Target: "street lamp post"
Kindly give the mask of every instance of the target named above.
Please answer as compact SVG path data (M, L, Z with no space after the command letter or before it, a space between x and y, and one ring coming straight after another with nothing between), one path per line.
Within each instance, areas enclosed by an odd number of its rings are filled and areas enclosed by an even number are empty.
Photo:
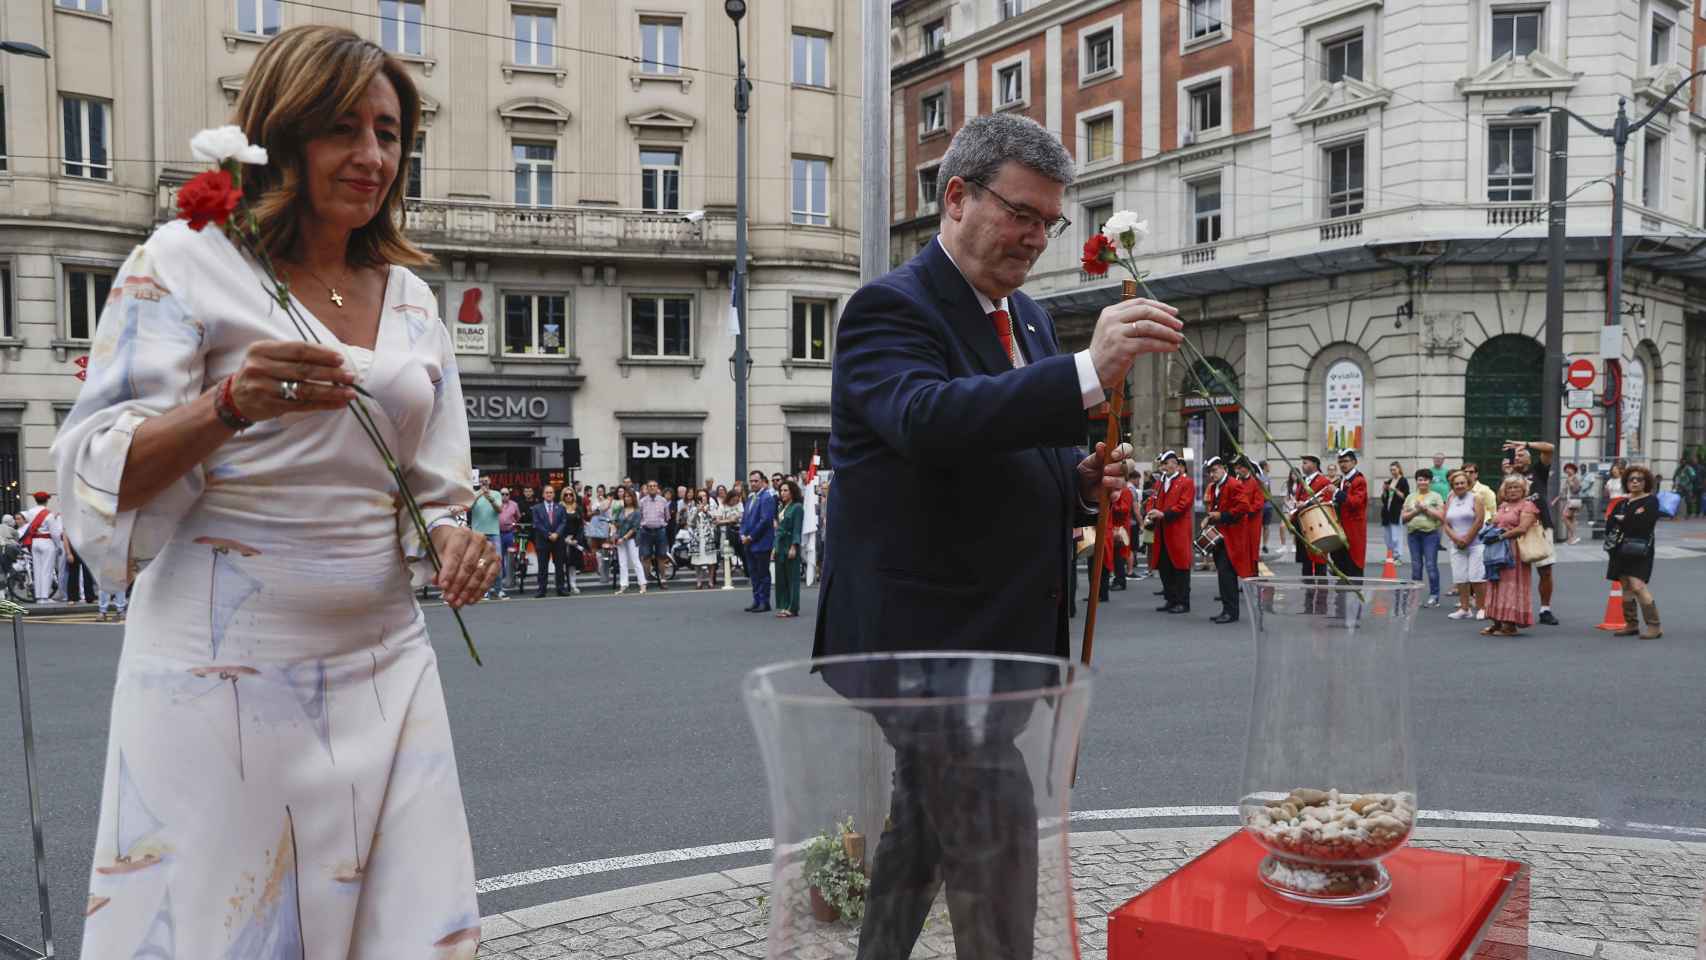
M1556 106L1527 106L1510 110L1512 116L1552 115L1550 144L1551 154L1549 196L1549 246L1542 404L1545 438L1558 451L1562 413L1562 330L1564 273L1568 129L1567 116L1599 136L1611 139L1615 148L1608 303L1604 326L1622 327L1623 218L1626 145L1631 135L1645 126L1696 78L1706 74L1702 69L1682 80L1638 122L1629 122L1626 98L1619 96L1616 118L1610 128L1600 127L1568 108ZM1548 503L1556 498L1560 475L1553 469L1549 480ZM1612 427L1613 444L1621 427Z
M740 23L746 12L747 0L725 0L723 8L735 27L737 62L737 76L735 88L735 104L737 119L736 185L736 255L731 280L737 327L734 359L735 401L735 478L745 479L747 472L747 373L748 369L746 307L747 222L747 119L751 88L741 47Z
M49 60L50 56L46 50L34 44L20 41L0 41L0 52L20 55Z

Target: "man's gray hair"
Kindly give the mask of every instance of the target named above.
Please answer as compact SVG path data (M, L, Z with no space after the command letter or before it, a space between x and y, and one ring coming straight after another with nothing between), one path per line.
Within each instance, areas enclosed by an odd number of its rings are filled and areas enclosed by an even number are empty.
M1059 140L1037 122L1021 115L1006 113L977 116L967 122L954 136L938 168L937 197L928 198L937 201L952 177L987 184L997 176L1002 166L1009 162L1017 163L1044 177L1064 185L1071 185L1075 175L1075 163Z

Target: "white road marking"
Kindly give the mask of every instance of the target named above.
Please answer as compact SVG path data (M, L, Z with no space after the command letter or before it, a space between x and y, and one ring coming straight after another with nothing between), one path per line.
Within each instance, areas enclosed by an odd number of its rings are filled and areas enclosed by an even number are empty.
M774 847L771 838L682 848L547 867L478 880L475 892L485 893L546 882L648 866L770 851ZM1636 822L1618 823L1589 818L1513 813L1446 810L1422 810L1418 816L1430 822L1559 827L1586 830L1612 830L1617 829L1690 838L1706 838L1706 828L1669 826ZM1214 818L1233 818L1238 814L1237 806L1206 806L1200 805L1102 809L1072 812L1070 819L1077 822Z

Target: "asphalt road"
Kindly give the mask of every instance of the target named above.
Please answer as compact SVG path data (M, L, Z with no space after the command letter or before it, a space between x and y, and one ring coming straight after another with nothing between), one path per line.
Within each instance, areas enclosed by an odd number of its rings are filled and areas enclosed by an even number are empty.
M487 878L540 867L769 836L761 763L738 694L739 677L756 664L808 654L815 591L807 591L805 617L793 622L741 613L745 594L678 590L639 597L514 600L477 609L468 616L488 666L473 666L442 607L429 609L454 727L479 876ZM1649 642L1613 638L1594 629L1605 608L1605 584L1596 563L1562 564L1556 608L1566 624L1512 640L1487 640L1440 609L1422 611L1413 650L1413 698L1421 797L1424 807L1599 818L1621 832L1643 833L1642 823L1706 828L1706 562L1705 558L1661 561L1656 584L1667 626L1666 638ZM1196 578L1197 611L1187 618L1155 614L1149 582L1139 582L1102 609L1097 679L1074 810L1232 804L1238 792L1254 660L1247 628L1210 625L1212 579ZM76 956L120 631L104 624L30 624L27 629L54 921L61 955ZM0 647L0 933L31 940L35 913L9 643ZM518 886L481 896L483 914L764 859L747 855L636 868Z

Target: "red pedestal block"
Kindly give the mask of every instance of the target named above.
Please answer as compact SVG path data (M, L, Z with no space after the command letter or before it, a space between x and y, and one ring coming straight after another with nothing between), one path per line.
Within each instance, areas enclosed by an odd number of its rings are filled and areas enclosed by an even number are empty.
M1313 906L1294 902L1271 892L1257 877L1257 866L1267 852L1241 830L1110 914L1108 960L1526 960L1528 954L1529 870L1524 864L1406 847L1383 861L1392 878L1392 893L1372 903L1354 907Z

